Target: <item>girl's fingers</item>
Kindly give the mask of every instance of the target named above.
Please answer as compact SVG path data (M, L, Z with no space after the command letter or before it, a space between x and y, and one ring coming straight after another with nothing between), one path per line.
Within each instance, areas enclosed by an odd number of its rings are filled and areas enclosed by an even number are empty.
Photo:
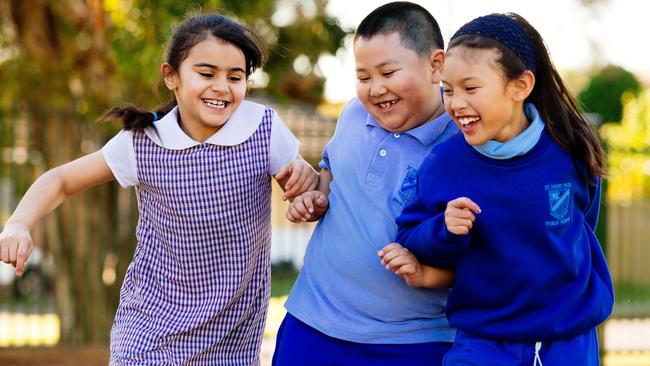
M300 193L309 191L310 189L311 184L310 180L308 176L304 176L296 185L297 187L296 191Z
M291 169L291 163L289 163L284 166L276 173L275 178L276 180L280 181L286 178L286 177L289 173Z
M6 263L10 263L10 257L9 252L10 252L9 248L9 244L3 244L0 249L1 257L2 262Z
M401 254L388 261L387 260L386 268L387 268L393 271L397 271L399 269L403 266L410 264L412 265L413 264L413 260L409 255L402 253Z
M9 261L15 268L17 258L18 246L16 245L11 245L9 248Z
M448 229L448 231L454 234L459 235L464 235L468 234L470 229L464 226L450 226Z
M21 276L24 272L26 262L32 250L32 245L31 240L29 241L24 240L20 243L18 248L16 261L15 265L16 269L16 275Z
M479 206L470 199L466 197L460 197L450 201L449 200L447 207L450 208L464 209L468 209L477 214L481 212L481 210Z
M475 216L473 212L471 210L467 209L454 209L450 210L450 216L460 219L464 219L472 221L472 222L475 221Z
M285 182L284 186L285 192L282 198L284 200L291 197L294 197L299 188L295 186L301 176L301 171L300 167L293 167L294 162L287 164L286 169L287 167L287 171L284 176L285 179L287 175L289 179Z
M448 218L447 222L449 226L456 226L460 227L461 226L470 229L473 227L473 221L469 219L457 218Z
M401 266L395 273L400 276L407 276L415 274L416 270L415 269L415 265L411 263Z
M389 251L401 248L403 248L401 244L397 243L390 243L380 250L379 250L377 254L381 257L382 256Z
M393 264L398 265L407 259L410 260L412 255L404 248L397 249L393 249L385 253L382 258L382 263L387 266Z
M309 184L306 190L314 190L318 187L319 179L318 175L315 172L309 176L311 176L311 179L309 180Z

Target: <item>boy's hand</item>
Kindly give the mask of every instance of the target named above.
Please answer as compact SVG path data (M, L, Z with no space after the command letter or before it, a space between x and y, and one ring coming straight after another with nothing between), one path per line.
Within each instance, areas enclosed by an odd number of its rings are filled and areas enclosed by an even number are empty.
M311 165L301 158L297 158L287 163L275 176L275 178L283 188L285 192L282 197L283 200L292 200L297 196L309 190L317 189L318 181L318 174Z
M317 220L324 215L328 208L328 197L322 192L315 190L311 190L306 192L293 199L287 210L286 216L288 220L294 223L298 223Z
M7 223L4 229L0 234L0 254L2 262L10 264L16 268L16 275L21 276L24 272L26 262L32 251L33 247L32 240L27 225Z
M410 287L422 287L425 283L425 276L424 267L410 251L398 243L391 243L380 250L377 254L381 259L381 263L388 269L392 271L403 279Z
M473 222L475 221L475 214L481 213L481 210L479 206L467 197L460 197L448 202L447 207L444 214L445 218L445 223L448 231L457 235L465 235L469 233L473 226Z

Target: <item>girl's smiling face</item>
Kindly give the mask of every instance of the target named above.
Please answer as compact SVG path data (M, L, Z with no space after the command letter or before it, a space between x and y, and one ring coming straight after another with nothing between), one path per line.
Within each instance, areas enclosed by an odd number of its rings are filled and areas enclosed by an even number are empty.
M217 132L229 119L242 102L245 95L247 86L246 71L246 62L244 54L238 47L221 39L211 36L193 46L176 72L169 64L162 64L161 70L167 87L174 92L179 109L181 128L193 139L201 143Z
M526 129L528 123L523 110L522 87L528 87L518 79L508 81L498 61L500 54L496 49L479 49L460 46L451 49L447 52L442 73L442 79L445 109L452 117L462 131L466 140L470 145L477 146L492 140L503 142L510 140ZM528 78L529 74L523 75Z

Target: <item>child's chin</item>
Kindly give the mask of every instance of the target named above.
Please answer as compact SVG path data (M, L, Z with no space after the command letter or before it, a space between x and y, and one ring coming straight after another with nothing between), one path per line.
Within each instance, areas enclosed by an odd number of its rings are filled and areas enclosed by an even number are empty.
M479 140L472 136L466 135L468 134L463 133L465 140L469 145L474 146L479 146L483 144L484 142Z

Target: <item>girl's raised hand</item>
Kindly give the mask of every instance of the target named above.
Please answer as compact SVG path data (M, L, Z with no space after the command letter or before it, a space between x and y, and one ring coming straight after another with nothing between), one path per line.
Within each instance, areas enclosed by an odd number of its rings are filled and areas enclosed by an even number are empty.
M448 231L457 235L467 235L473 226L473 222L475 221L475 214L479 214L481 211L480 207L470 199L466 197L460 197L448 202L447 207L444 214L445 218L445 223Z
M311 165L301 158L296 158L285 165L275 176L275 178L283 188L285 192L281 199L286 200L292 200L299 195L307 191L316 189L318 184L318 174Z
M303 193L294 199L290 204L287 210L286 216L288 220L294 223L298 223L318 220L328 210L328 197L322 192L316 190L312 190Z
M7 223L4 229L0 234L0 254L2 262L10 264L16 268L16 275L21 276L24 272L26 262L32 251L33 245L30 233L28 227L24 225L15 223Z

